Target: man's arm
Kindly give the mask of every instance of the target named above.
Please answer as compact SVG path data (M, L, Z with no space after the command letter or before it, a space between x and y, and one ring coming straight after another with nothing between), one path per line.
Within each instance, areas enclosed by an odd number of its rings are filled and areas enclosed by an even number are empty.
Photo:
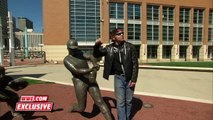
M106 55L107 51L105 50L107 49L101 46L102 44L102 42L100 38L98 39L97 39L93 48L93 56L96 58L98 58Z
M137 81L138 73L138 60L136 48L133 46L132 47L132 54L131 58L133 63L132 78L131 80L132 82L136 82Z

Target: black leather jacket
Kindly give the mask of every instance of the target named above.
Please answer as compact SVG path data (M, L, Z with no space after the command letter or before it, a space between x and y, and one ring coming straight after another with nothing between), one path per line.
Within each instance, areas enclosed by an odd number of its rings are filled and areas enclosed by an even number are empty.
M122 57L123 66L125 74L126 80L128 81L132 80L131 81L135 82L137 81L138 73L138 59L135 47L134 45L130 43L125 41L122 50L123 48ZM96 58L100 57L105 56L104 70L103 77L106 79L110 78L109 77L109 75L113 75L114 74L112 70L111 72L114 57L114 53L113 48L115 45L113 42L112 44L108 45L105 47L104 48L100 45L95 45L94 48L93 54Z

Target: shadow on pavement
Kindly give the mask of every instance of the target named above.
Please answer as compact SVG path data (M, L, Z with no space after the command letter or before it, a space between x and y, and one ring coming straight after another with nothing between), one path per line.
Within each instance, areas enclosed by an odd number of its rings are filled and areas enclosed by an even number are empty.
M44 120L48 120L47 116L43 115L39 116L34 116L32 115L36 112L33 111L31 112L23 112L24 116L24 119L29 120L37 119L38 118L42 118ZM13 117L10 111L7 112L3 115L0 117L0 120L12 120L13 118Z
M132 119L137 113L137 112L141 110L143 105L143 101L139 98L134 97L132 102L133 104L132 103L132 108L130 118Z
M8 75L11 77L15 79L23 77L30 77L39 78L45 75L46 74L23 74L21 75Z
M38 116L34 116L32 115L36 112L32 111L29 111L31 112L24 112L25 116L24 115L24 119L29 120L40 118L42 118L44 120L48 120L47 116L43 115Z
M5 115L0 116L0 120L12 120L13 118L13 117L10 111L9 111L4 114Z
M87 112L84 112L80 113L81 115L87 118L92 118L96 116L100 113L100 111L99 107L95 104L93 104L93 108L91 113ZM116 104L116 100L110 97L103 97L103 99L107 105L111 112L112 107L113 108L115 108ZM111 106L110 101L112 101L114 105L115 106ZM114 116L112 114L112 116L114 120Z

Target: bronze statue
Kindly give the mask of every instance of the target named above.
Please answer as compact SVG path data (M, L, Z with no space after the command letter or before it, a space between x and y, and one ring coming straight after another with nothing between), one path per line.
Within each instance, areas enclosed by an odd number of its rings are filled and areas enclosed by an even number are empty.
M84 54L81 50L78 49L78 45L77 41L73 40L68 40L67 44L67 48L69 53L64 59L64 64L67 69L71 72L73 76L72 80L74 85L77 101L77 103L73 104L70 109L70 112L82 112L84 111L86 107L87 91L88 91L95 103L97 105L104 116L106 120L113 120L112 115L108 107L104 101L101 95L99 87L96 81L97 70L98 71L99 70L99 66L97 63L96 59L91 55ZM91 61L93 65L93 67L91 68L89 68L88 61Z
M0 102L6 102L11 111L13 117L19 118L23 118L23 114L21 112L15 111L16 102L18 102L19 98L18 94L14 92L12 90L16 91L23 89L28 86L28 82L20 79L15 79L15 81L12 77L5 75L5 71L4 67L0 66ZM11 90L9 89L13 89Z

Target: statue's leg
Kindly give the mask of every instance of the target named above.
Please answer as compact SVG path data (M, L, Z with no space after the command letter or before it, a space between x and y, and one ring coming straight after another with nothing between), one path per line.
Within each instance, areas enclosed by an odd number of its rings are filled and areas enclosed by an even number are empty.
M108 107L104 101L101 95L99 87L97 84L98 83L93 83L95 84L91 84L93 85L89 87L89 92L96 105L97 105L104 116L106 120L113 120L112 114L111 113Z
M87 90L88 85L83 82L79 79L75 78L71 79L73 80L74 88L75 88L75 92L77 100L77 103L72 105L70 109L70 112L83 112L85 110L86 106Z

